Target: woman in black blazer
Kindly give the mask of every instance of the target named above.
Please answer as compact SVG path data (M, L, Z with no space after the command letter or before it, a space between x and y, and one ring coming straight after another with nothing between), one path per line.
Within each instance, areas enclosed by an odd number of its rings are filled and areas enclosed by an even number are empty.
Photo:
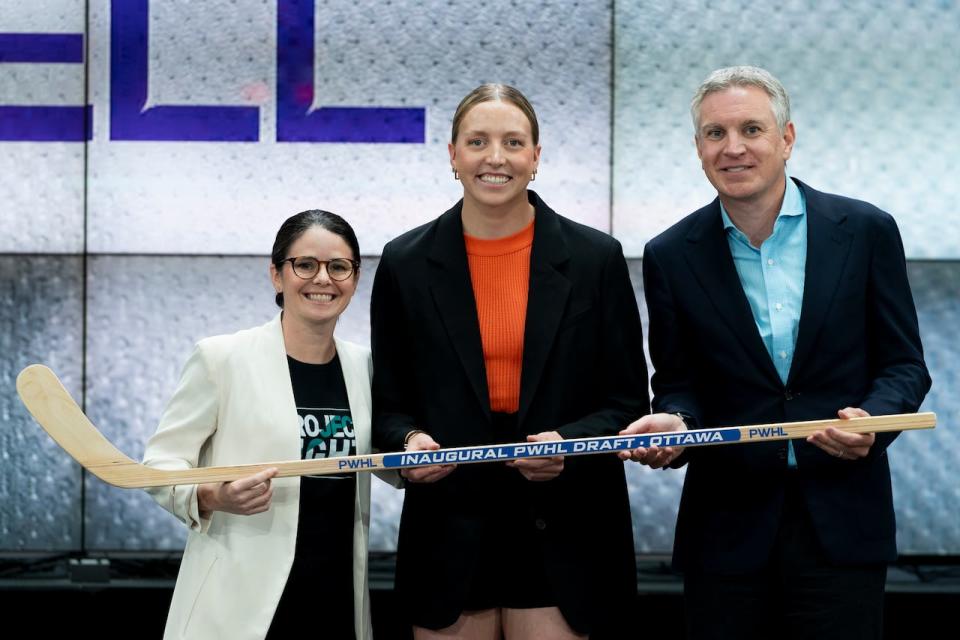
M416 450L530 440L550 440L614 434L648 411L647 378L639 313L620 244L610 236L557 215L526 185L535 178L540 154L538 125L532 106L518 90L504 85L482 85L466 96L455 113L449 150L454 177L463 183L464 198L436 220L397 237L385 247L375 278L371 308L374 367L374 445L383 451ZM604 635L634 602L636 583L631 518L622 462L613 454L460 466L448 465L405 471L408 484L400 525L396 589L418 637L524 637L536 632L552 638Z

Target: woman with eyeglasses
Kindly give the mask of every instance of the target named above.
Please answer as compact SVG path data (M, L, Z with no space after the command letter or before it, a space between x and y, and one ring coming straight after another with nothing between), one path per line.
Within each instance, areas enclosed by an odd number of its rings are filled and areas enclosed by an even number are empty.
M537 175L541 150L537 118L528 100L514 87L492 84L479 86L462 100L454 115L449 153L453 177L462 183L463 198L438 219L396 238L385 247L375 276L371 312L374 365L374 443L381 451L416 450L525 441L543 441L615 434L649 410L640 317L620 244L610 236L557 215L528 185ZM404 470L407 485L399 533L396 585L401 607L413 625L415 638L574 638L610 634L635 606L636 580L631 517L622 463L613 454L566 458L562 457Z
M370 452L370 358L368 349L334 338L334 327L356 291L361 257L354 231L339 215L312 209L295 215L283 223L274 242L270 273L281 313L263 326L200 341L186 365L177 388L144 455L144 464L165 469L346 456ZM370 477L366 474L277 479L273 468L232 482L156 488L148 492L190 529L166 627L165 638L288 638L310 628L328 638L371 638L367 570Z

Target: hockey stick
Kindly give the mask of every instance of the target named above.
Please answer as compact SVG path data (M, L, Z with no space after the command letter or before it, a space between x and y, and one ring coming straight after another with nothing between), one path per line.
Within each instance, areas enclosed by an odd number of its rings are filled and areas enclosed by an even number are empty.
M742 442L761 442L805 437L831 426L850 433L866 433L933 428L937 419L934 413L905 414L841 420L837 419L645 434L630 436L606 436L555 441L476 446L434 450L350 456L346 457L174 470L155 469L136 462L119 451L89 420L50 369L42 365L30 365L17 377L17 390L24 404L36 420L63 449L84 467L106 483L123 488L139 488L180 484L232 481L270 467L278 468L278 477L408 468L440 464L460 464L556 456L570 456L612 452L651 446L701 446Z

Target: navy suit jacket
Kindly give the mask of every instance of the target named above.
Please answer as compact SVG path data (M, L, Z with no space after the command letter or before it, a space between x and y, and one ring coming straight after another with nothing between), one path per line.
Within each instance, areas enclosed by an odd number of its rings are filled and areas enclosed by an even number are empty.
M868 203L819 192L796 180L806 199L808 240L803 299L794 356L786 385L782 382L761 339L737 273L722 224L718 198L647 243L642 263L650 322L649 339L653 365L654 412L689 412L696 426L707 427L833 418L841 407L859 407L874 415L916 412L931 384L924 360L900 235L893 218ZM736 573L764 566L775 539L782 509L787 471L787 445L784 441L684 451L675 464L688 464L677 524L673 563L678 569ZM854 461L837 459L803 440L793 440L798 464L797 474L815 530L830 560L840 564L883 563L896 558L895 523L886 449L898 433L878 434L868 457Z

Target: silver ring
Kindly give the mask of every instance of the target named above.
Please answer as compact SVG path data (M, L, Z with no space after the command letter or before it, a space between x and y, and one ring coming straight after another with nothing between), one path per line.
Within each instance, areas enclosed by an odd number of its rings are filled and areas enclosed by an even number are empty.
M845 452L843 449L839 449L836 454L836 457L841 458L844 456Z

